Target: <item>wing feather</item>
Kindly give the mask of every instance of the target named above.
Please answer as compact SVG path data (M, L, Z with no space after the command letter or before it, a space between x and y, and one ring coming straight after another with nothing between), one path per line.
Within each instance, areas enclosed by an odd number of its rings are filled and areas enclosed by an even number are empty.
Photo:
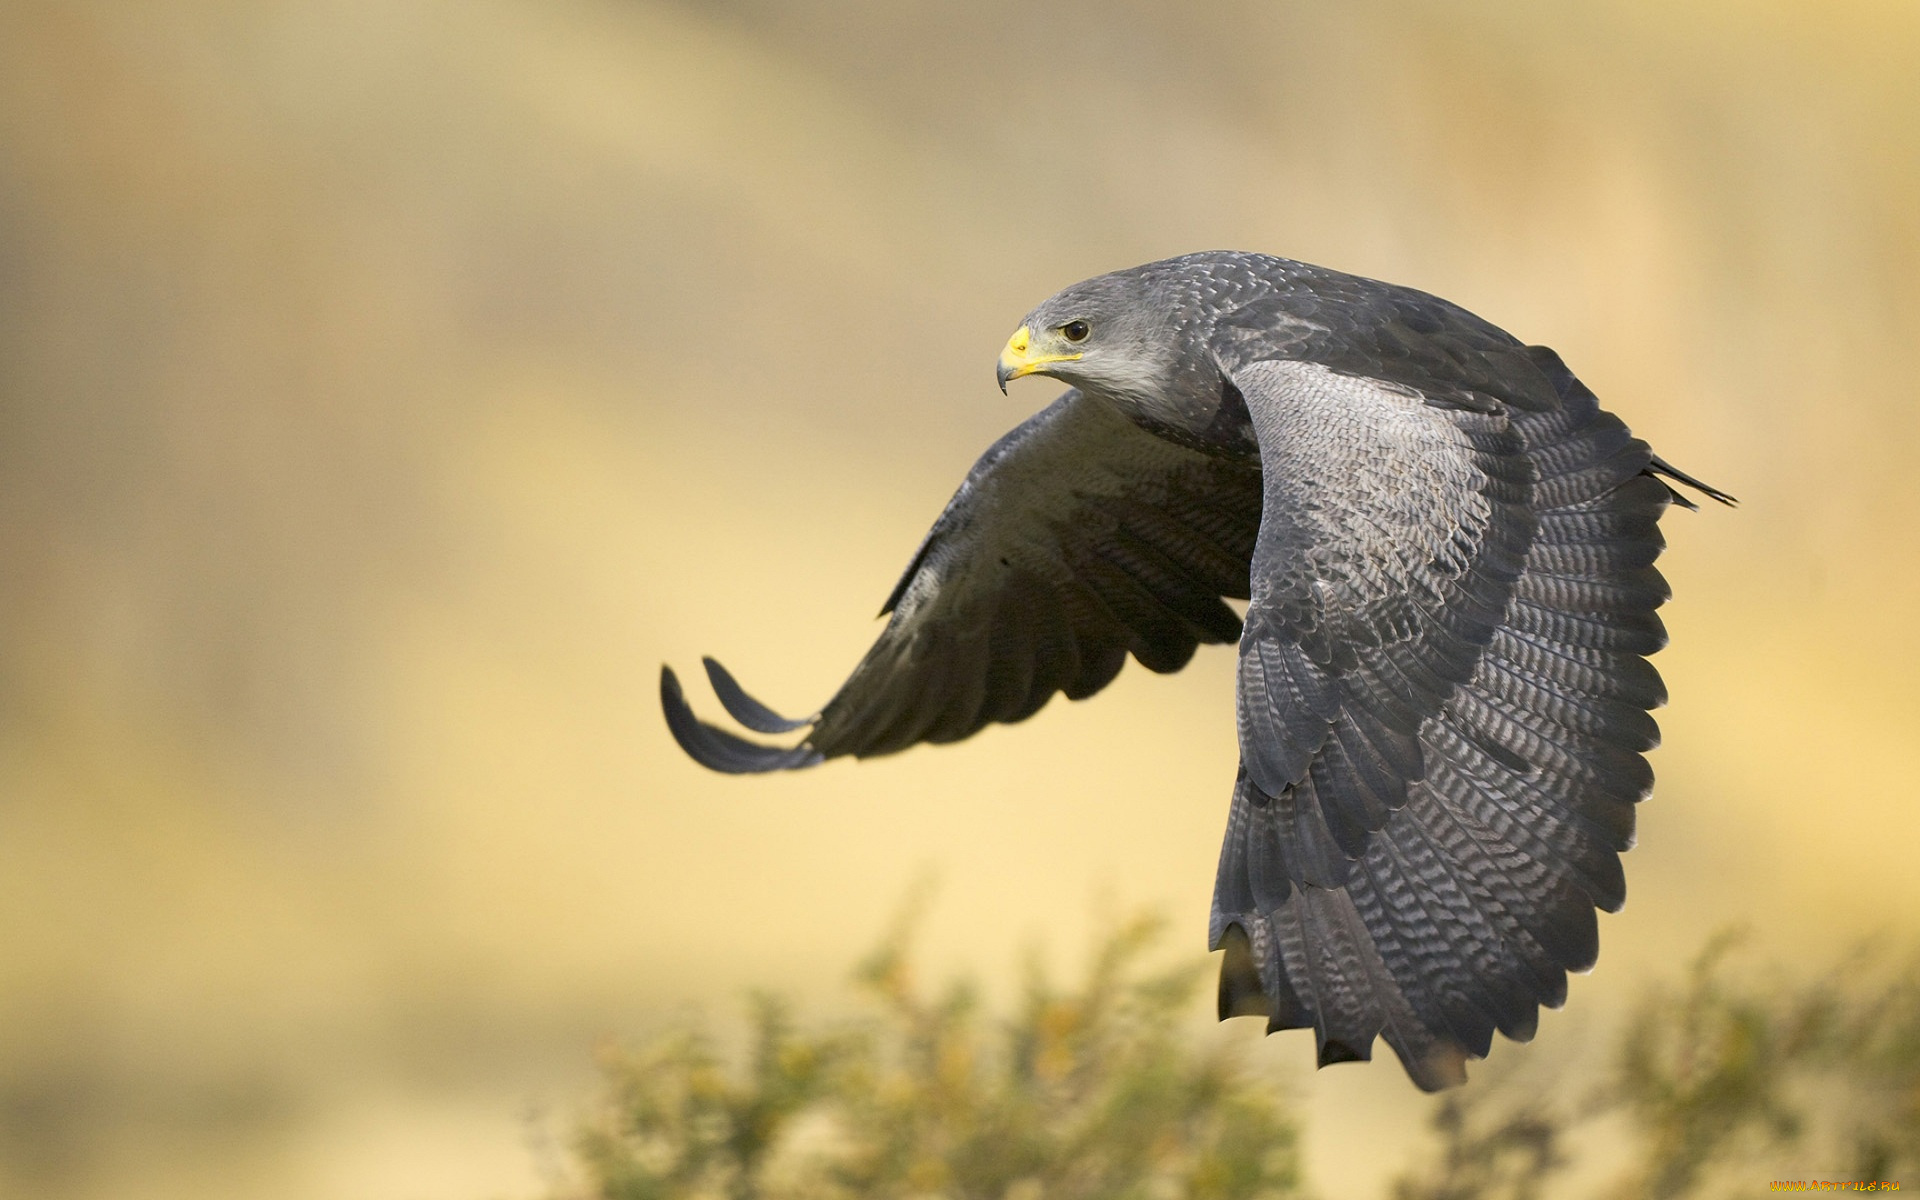
M1508 403L1498 377L1457 375L1436 394L1420 394L1405 371L1373 378L1351 361L1330 377L1302 364L1252 364L1235 375L1259 435L1268 478L1239 675L1242 776L1235 789L1212 921L1213 942L1233 948L1222 977L1222 1015L1266 1012L1271 1028L1313 1026L1320 1063L1367 1056L1373 1036L1384 1036L1422 1088L1461 1082L1466 1059L1485 1055L1495 1030L1521 1041L1533 1036L1540 1007L1564 1003L1567 972L1590 968L1598 952L1596 909L1617 910L1626 896L1618 853L1632 844L1635 806L1652 786L1644 752L1659 738L1650 710L1665 701L1664 687L1646 657L1666 641L1656 610L1670 592L1653 564L1663 545L1657 521L1672 497L1658 474L1677 479L1550 354L1527 347L1525 357L1553 387L1558 404L1542 404L1534 377L1512 385L1527 403ZM1393 479L1367 475L1367 461L1393 462L1420 485L1396 490Z
M869 756L968 737L988 723L1023 721L1059 692L1081 699L1111 683L1129 654L1153 671L1178 671L1202 643L1234 641L1241 633L1241 619L1221 597L1245 598L1262 497L1258 463L1208 455L1147 434L1104 403L1070 392L1006 436L981 458L915 553L882 609L889 623L850 677L815 717L794 722L751 697L726 670L710 660L708 674L724 710L749 731L771 735L807 728L797 747L764 746L696 718L669 671L663 675L662 699L670 731L693 758L720 771L743 772L789 769L844 755Z
M792 719L782 716L760 701L748 694L718 661L705 656L703 663L711 684L724 709L739 723L753 731L765 734L780 734L806 727L812 718Z

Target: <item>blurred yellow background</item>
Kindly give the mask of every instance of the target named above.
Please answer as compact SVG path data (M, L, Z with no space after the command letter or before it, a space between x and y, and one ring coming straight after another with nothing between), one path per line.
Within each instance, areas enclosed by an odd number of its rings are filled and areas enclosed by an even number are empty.
M1788 959L1882 930L1911 934L1920 905L1920 566L1914 529L1920 490L1920 10L1905 1L1385 0L1200 5L820 2L0 0L0 1195L31 1197L477 1198L538 1193L590 1084L594 1040L655 1030L695 1006L725 1020L743 988L774 985L832 1012L845 971L916 877L942 880L920 945L935 971L979 967L1002 990L1024 943L1072 967L1102 903L1163 906L1198 954L1234 763L1229 650L1164 679L1131 666L1110 692L955 746L780 778L723 779L683 758L657 715L656 671L716 653L776 708L805 711L829 695L878 628L869 616L975 454L1053 394L1046 381L995 391L993 356L1030 305L1086 275L1197 248L1256 248L1430 289L1562 354L1610 406L1676 464L1742 497L1741 509L1670 515L1669 707L1623 914L1602 919L1603 958L1539 1042L1574 1039L1732 920ZM1251 1063L1299 1080L1312 1176L1328 1195L1363 1194L1398 1162L1424 1108L1391 1061L1310 1075L1308 1038L1237 1030Z

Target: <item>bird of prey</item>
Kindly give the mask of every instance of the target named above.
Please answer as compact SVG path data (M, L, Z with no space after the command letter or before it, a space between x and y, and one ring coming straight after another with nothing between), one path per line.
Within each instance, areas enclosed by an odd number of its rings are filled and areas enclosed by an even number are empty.
M768 736L806 731L793 746L757 743L695 717L672 670L662 667L661 696L669 729L688 755L719 772L767 772L963 739L990 723L1029 718L1057 691L1082 699L1110 683L1129 654L1156 673L1182 668L1200 643L1237 642L1238 768L1215 888L1209 946L1222 951L1219 1015L1264 1015L1270 1029L1313 1028L1320 1064L1367 1059L1382 1036L1422 1090L1458 1084L1498 1031L1523 1042L1598 954L1595 909L1618 910L1625 897L1619 854L1630 846L1665 688L1646 657L1664 645L1659 519L1682 485L1727 504L1732 499L1654 456L1548 348L1528 345L1460 307L1423 292L1266 255L1209 251L1108 274L1068 287L1030 312L999 355L998 381L1047 374L1072 388L996 443L975 464L884 602L885 630L837 693L812 717L788 720L752 697L713 659L705 667L721 705L745 729ZM1243 620L1222 598L1248 600Z

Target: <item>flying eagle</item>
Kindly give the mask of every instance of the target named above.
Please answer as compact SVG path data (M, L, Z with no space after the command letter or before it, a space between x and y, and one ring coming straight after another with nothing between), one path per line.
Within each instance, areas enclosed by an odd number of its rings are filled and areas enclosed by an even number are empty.
M1420 1088L1434 1091L1465 1080L1465 1059L1486 1056L1494 1029L1523 1042L1597 955L1596 909L1619 909L1637 802L1648 794L1663 684L1646 657L1664 645L1659 519L1671 501L1695 508L1668 480L1728 504L1732 499L1654 456L1547 348L1527 345L1464 309L1426 293L1271 256L1215 251L1161 261L1074 284L1031 311L1000 354L998 380L1049 374L1072 388L981 456L918 549L882 609L889 623L837 694L811 718L788 720L749 696L715 660L705 666L721 705L746 729L770 736L806 730L791 747L757 743L697 719L671 669L662 668L661 697L670 731L693 759L720 772L765 772L967 738L987 724L1027 719L1059 691L1083 699L1111 682L1129 654L1156 673L1180 669L1200 644L1238 641L1237 718L1240 762L1218 869L1209 945L1223 951L1219 1015L1265 1015L1271 1030L1312 1027L1320 1064L1368 1058L1382 1035ZM1249 600L1244 620L1222 598Z

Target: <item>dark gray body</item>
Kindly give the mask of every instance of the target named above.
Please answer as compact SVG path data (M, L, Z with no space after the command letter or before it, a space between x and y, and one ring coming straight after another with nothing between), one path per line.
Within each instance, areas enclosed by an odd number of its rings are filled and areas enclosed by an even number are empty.
M1272 1028L1314 1027L1320 1063L1367 1057L1383 1035L1424 1089L1457 1084L1497 1029L1523 1041L1597 953L1596 908L1617 909L1625 897L1618 853L1631 845L1635 803L1647 794L1662 684L1645 658L1662 645L1659 517L1676 495L1658 473L1727 499L1658 460L1545 348L1527 346L1472 314L1427 294L1266 256L1218 252L1152 264L1071 287L1028 315L1037 338L1084 320L1093 332L1045 371L1077 386L982 456L887 600L888 628L832 701L809 721L786 721L750 698L710 659L709 676L735 719L763 734L812 727L794 748L761 746L696 720L669 670L661 691L671 729L693 758L722 771L764 771L966 737L989 722L1024 720L1058 690L1078 699L1109 683L1129 654L1157 672L1182 667L1199 643L1239 640L1239 769L1216 888L1210 945L1224 951L1220 1015L1266 1015ZM1249 599L1245 625L1221 597Z

